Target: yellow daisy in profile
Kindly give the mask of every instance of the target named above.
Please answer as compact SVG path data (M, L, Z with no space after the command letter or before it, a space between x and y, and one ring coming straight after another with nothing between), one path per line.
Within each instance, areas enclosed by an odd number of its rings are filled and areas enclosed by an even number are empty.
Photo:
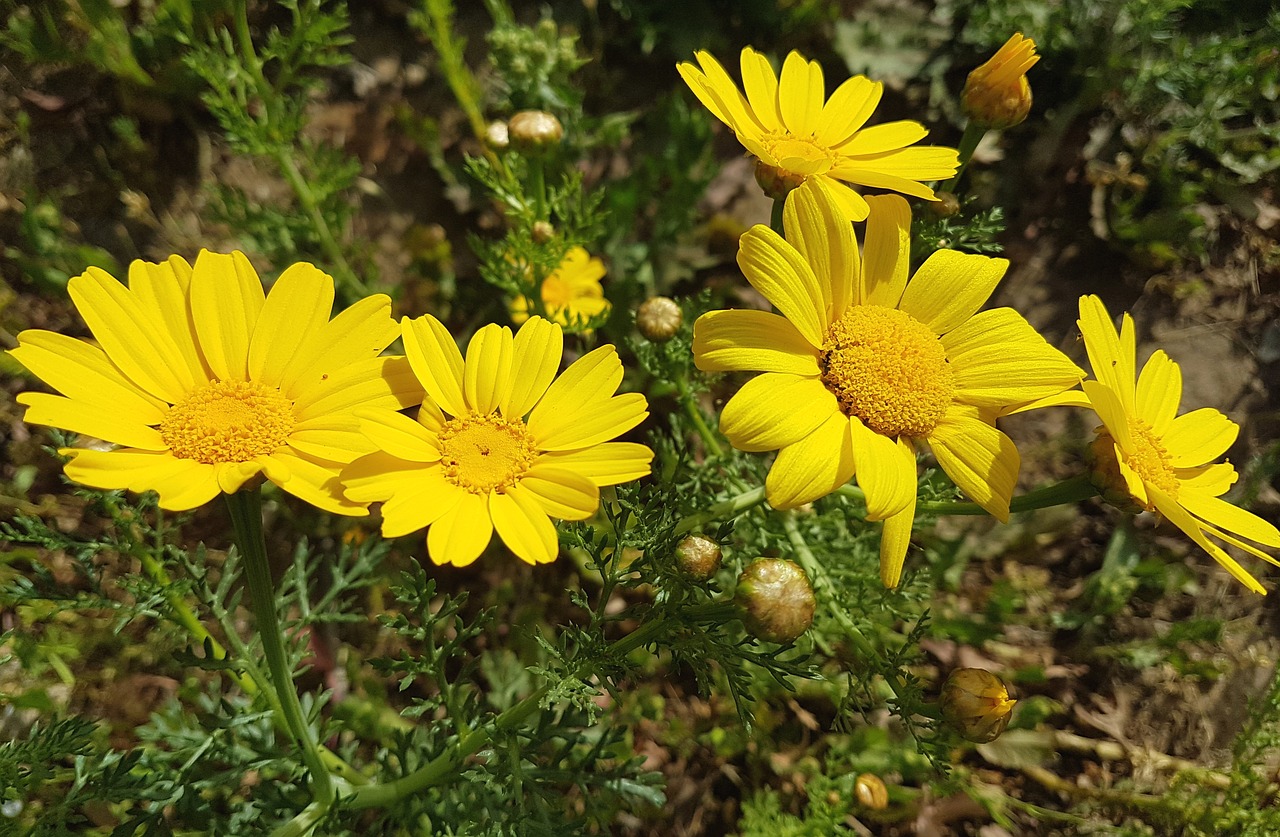
M695 53L700 67L686 61L676 69L700 101L721 121L731 128L744 147L759 160L766 171L757 173L792 184L812 179L883 189L932 200L935 192L920 181L946 180L959 168L955 148L913 146L929 133L920 123L900 121L865 127L882 97L883 84L859 75L845 81L826 99L822 67L793 51L785 59L780 79L764 55L747 46L741 53L741 71L745 96L716 59L706 52ZM830 190L848 221L862 221L869 215L868 203L854 189L843 186Z
M695 364L705 371L763 371L746 383L722 410L720 428L736 449L779 452L766 478L766 497L775 508L793 508L831 493L854 476L865 493L869 519L886 521L881 547L882 580L889 587L898 585L917 499L916 447L926 441L941 467L968 496L997 518L1007 520L1020 457L1011 440L990 422L995 408L1061 392L1079 382L1084 373L1049 344L1016 312L1006 307L979 312L1006 270L1007 260L944 250L931 255L908 282L910 211L904 199L895 195L874 197L861 256L850 225L824 183L811 181L796 189L784 212L785 239L759 224L742 236L737 262L749 281L782 315L752 310L712 311L694 323Z
M342 466L373 448L361 434L353 410L372 404L395 410L420 398L421 391L405 359L378 356L398 335L387 295L369 296L331 319L334 280L309 263L297 263L284 271L268 294L244 254L200 252L194 267L176 255L160 265L137 261L130 266L128 287L96 267L68 282L70 296L95 337L97 345L43 329L23 331L11 355L62 395L29 392L18 395L30 423L57 427L115 444L117 449L65 448L67 474L72 480L95 488L158 492L162 509L181 510L196 508L221 492L232 493L258 474L320 509L348 515L366 515L366 505L345 499L336 480Z
M565 327L594 318L610 310L610 303L604 297L601 281L607 271L599 258L591 256L584 248L575 246L569 250L555 271L543 280L540 291L543 308L551 320ZM511 320L518 325L525 322L529 317L531 302L526 296L519 296L510 305Z
M445 326L429 315L401 322L408 361L426 391L416 421L389 408L361 411L362 430L380 450L355 461L342 473L348 496L354 502L382 501L382 533L392 538L428 527L427 550L435 564L468 565L482 553L495 531L515 555L532 564L553 561L559 549L553 518L578 521L592 516L599 506L599 488L647 476L653 451L641 444L609 441L638 425L649 414L643 394L615 394L624 372L613 345L601 346L578 359L556 378L564 344L561 326L532 316L513 337L509 328L489 324L473 335L465 360Z
M1162 351L1155 352L1137 375L1135 357L1135 331L1132 318L1126 312L1118 334L1101 299L1095 296L1081 297L1079 324L1095 378L1082 383L1083 398L1071 399L1080 393L1067 393L1054 400L1093 408L1103 422L1094 445L1095 476L1108 500L1116 494L1167 518L1249 589L1265 594L1263 586L1209 537L1213 537L1278 566L1280 561L1240 539L1244 538L1273 548L1280 547L1280 533L1276 526L1219 498L1239 479L1232 464L1215 462L1236 440L1239 427L1219 411L1206 407L1178 416L1182 390L1181 368Z

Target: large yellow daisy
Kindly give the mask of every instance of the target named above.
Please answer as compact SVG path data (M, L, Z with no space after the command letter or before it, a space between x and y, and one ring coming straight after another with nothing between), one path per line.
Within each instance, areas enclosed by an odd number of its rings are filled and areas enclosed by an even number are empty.
M539 290L544 311L551 320L566 327L595 318L610 309L610 303L604 296L601 280L606 272L603 262L597 257L593 257L583 247L572 247L566 254L557 269L544 279ZM511 302L510 310L512 321L518 325L527 321L532 304L526 296L520 296Z
M736 449L779 452L766 478L766 497L777 508L793 508L828 494L855 476L865 493L869 519L886 521L881 547L882 579L890 588L898 583L916 509L916 446L927 441L941 467L966 494L992 514L1005 521L1020 462L1013 442L990 421L993 409L1057 393L1078 383L1084 373L1049 344L1016 312L1006 307L979 312L1007 268L1006 260L945 250L932 254L908 282L910 210L897 195L873 197L862 256L848 220L824 183L811 181L796 189L784 212L785 239L766 226L755 226L741 238L738 262L748 280L782 315L752 310L712 311L695 322L693 350L698 368L708 371L760 370L724 407L719 426Z
M745 96L714 57L704 51L695 54L700 67L685 61L677 69L701 103L732 130L745 148L765 166L776 170L783 178L813 179L885 189L933 201L935 192L920 181L944 180L955 174L959 164L956 149L941 147L911 147L929 133L923 126L910 120L865 127L882 97L883 84L859 75L845 81L826 100L822 67L793 51L786 57L780 79L764 55L747 46L741 53L741 71ZM865 220L870 209L866 200L853 189L842 186L831 191L847 220Z
M418 400L422 392L405 359L378 356L398 335L387 295L369 296L331 319L334 280L307 262L285 269L268 295L245 255L200 252L194 268L177 255L160 264L135 261L129 268L129 288L96 267L68 282L70 296L95 337L97 345L43 329L23 331L11 355L62 395L31 392L19 394L27 422L61 428L115 444L116 449L66 448L66 474L76 482L103 489L155 490L162 508L181 511L201 505L221 492L233 493L257 473L321 509L347 515L366 515L366 504L345 499L336 480L342 466L373 448L360 432L354 408L375 404L393 410Z
M514 336L508 328L489 324L475 333L464 358L444 325L429 315L402 323L406 355L426 392L416 421L389 408L361 411L362 429L380 451L358 459L342 473L348 496L354 502L382 501L382 534L394 538L429 526L426 546L434 563L464 566L481 555L495 531L513 552L528 563L550 562L559 550L552 519L583 520L597 512L600 488L647 476L653 451L641 444L609 441L638 425L649 414L643 394L615 394L624 374L614 346L602 346L578 359L556 378L564 344L561 327L540 317L531 317Z
M1094 474L1102 478L1104 492L1117 490L1148 511L1158 512L1184 532L1250 590L1266 594L1262 585L1208 536L1213 537L1278 566L1280 561L1240 539L1247 539L1273 548L1280 547L1280 533L1276 526L1219 498L1239 479L1232 464L1214 462L1235 442L1239 427L1215 408L1203 408L1178 416L1182 391L1181 368L1162 351L1156 351L1136 374L1134 322L1126 312L1118 334L1101 299L1095 296L1081 297L1079 324L1095 378L1082 383L1083 399L1073 399L1078 393L1066 393L1054 401L1091 407L1103 421L1093 448L1097 461Z

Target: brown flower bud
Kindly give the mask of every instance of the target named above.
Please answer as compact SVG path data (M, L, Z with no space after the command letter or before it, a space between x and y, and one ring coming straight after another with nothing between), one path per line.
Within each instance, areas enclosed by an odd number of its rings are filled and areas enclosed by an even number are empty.
M954 193L935 190L935 200L926 205L928 210L937 217L946 218L955 216L960 211L960 201Z
M855 794L859 803L866 808L873 810L884 810L888 805L888 790L883 780L874 774L864 773L857 776L855 783Z
M778 558L759 558L747 566L739 576L734 600L742 610L742 619L749 632L758 638L775 643L788 643L802 635L812 624L816 603L812 587L802 568L790 561Z
M988 743L999 737L1008 725L1016 700L1010 699L1006 685L998 676L980 668L960 668L952 671L942 687L940 699L942 714L947 723L963 738L976 743Z
M545 244L551 241L555 235L555 229L552 224L544 220L534 221L531 230L531 236L533 241L538 244Z
M776 201L785 199L789 192L800 186L805 180L804 176L793 173L781 168L771 166L761 161L757 160L755 168L755 179L766 195Z
M969 74L961 96L962 104L966 114L973 123L983 128L1000 129L1011 127L1025 121L1032 104L1032 93L1025 74L1039 59L1032 40L1015 33L992 58Z
M538 150L558 144L564 136L563 126L555 116L545 111L528 110L518 112L512 116L508 123L510 142L517 147L527 150Z
M654 342L664 342L676 335L683 324L683 314L679 305L672 299L661 296L655 296L644 301L636 311L636 325L643 336Z
M691 535L686 537L677 545L676 552L677 563L683 573L694 580L703 581L711 578L720 568L722 561L722 551L718 543L700 535Z
M497 150L502 150L509 146L510 141L508 124L501 121L494 121L487 126L484 139L486 144L491 148Z

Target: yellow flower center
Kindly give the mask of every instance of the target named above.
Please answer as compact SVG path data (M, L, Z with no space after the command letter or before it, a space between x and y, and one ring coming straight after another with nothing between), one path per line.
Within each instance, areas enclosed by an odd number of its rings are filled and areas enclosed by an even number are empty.
M786 169L795 171L805 176L826 173L838 162L838 155L826 146L818 144L814 138L797 136L787 132L774 132L763 136L762 144L766 151Z
M904 312L875 305L854 305L829 329L820 358L823 384L835 395L844 415L857 417L874 432L891 437L927 437L941 421L952 402L955 388L953 374L942 344L932 330Z
M1126 463L1142 480L1145 484L1156 488L1172 498L1176 499L1178 491L1178 482L1168 452L1154 432L1150 425L1140 418L1129 417L1129 430L1135 446L1134 451L1125 455Z
M446 421L438 435L441 453L441 463L446 478L457 486L475 494L486 495L493 490L504 491L516 485L537 459L538 453L535 441L520 418L506 419L494 413L484 416L464 416Z
M295 423L293 404L275 388L252 382L230 381L214 381L190 391L185 399L170 408L159 426L160 435L175 457L211 464L242 462L270 453L285 445Z

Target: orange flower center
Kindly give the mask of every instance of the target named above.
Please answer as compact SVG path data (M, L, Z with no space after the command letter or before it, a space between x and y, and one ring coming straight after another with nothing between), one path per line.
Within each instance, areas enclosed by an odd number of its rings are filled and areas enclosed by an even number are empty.
M538 453L535 441L520 418L506 419L494 413L484 416L464 416L446 421L438 434L441 453L441 464L446 478L455 485L474 494L485 495L494 490L502 492L516 485L537 459Z
M855 416L876 433L893 438L900 436L926 437L934 430L952 403L955 390L953 374L941 342L933 331L903 311L872 305L852 306L829 330L820 355L821 381L835 396L845 416Z
M246 462L260 455L270 454L285 444L296 422L292 403L276 389L255 382L214 381L193 390L181 401L170 408L159 426L161 436L174 456L207 464Z
M1167 450L1149 424L1137 417L1129 417L1129 428L1135 449L1125 453L1126 464L1139 476L1146 485L1154 487L1175 500L1178 492L1178 482Z

